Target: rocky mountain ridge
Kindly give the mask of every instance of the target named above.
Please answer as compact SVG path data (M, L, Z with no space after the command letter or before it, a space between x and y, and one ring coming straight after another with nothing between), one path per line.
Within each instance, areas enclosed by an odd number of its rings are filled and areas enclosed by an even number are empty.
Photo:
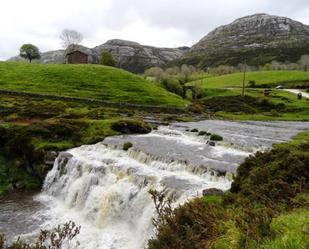
M203 38L178 60L178 63L184 63L198 65L202 67L216 66L222 64L236 65L245 61L249 64L254 65L262 65L274 60L295 62L299 59L301 55L309 53L309 26L285 17L270 15L262 13L240 18L229 24L218 27Z

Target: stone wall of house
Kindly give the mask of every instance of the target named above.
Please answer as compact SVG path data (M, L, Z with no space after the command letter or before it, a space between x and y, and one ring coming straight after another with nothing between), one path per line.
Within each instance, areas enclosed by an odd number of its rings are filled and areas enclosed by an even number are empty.
M66 56L66 63L69 64L88 64L88 55L83 53L79 51L75 51L67 55Z

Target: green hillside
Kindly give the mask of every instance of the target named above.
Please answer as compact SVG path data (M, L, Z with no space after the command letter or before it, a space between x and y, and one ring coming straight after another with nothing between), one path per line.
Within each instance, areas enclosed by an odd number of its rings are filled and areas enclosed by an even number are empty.
M255 81L257 86L261 85L265 85L273 86L284 83L288 84L295 83L300 83L305 81L309 81L309 72L299 71L257 71L253 72L247 72L246 77L246 84L250 81ZM243 73L236 73L220 76L212 77L208 77L203 80L203 84L204 88L222 88L237 87L241 87L243 82Z
M11 90L45 94L84 98L93 99L116 102L122 102L140 104L170 106L184 107L187 103L178 96L171 93L156 85L145 80L141 77L120 69L98 65L56 65L36 64L0 62L0 90Z
M200 80L189 82L188 85L193 85L197 83L201 84L202 92L202 104L216 113L217 118L251 120L294 120L309 121L309 100L305 98L299 100L295 94L280 90L274 88L278 85L284 85L285 87L296 88L300 86L309 86L309 72L297 71L257 71L255 72L247 72L246 77L246 87L245 92L246 98L241 97L243 80L243 73L237 73L220 76L216 76L206 77ZM264 90L267 86L272 88L270 96L264 96ZM255 81L255 88L249 87L248 84L249 81Z

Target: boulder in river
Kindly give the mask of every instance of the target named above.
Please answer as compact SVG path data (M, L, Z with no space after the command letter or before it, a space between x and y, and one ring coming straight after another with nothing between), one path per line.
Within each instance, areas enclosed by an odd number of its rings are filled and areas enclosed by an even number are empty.
M213 141L209 141L208 145L209 143L209 146L215 147L216 145L217 144Z

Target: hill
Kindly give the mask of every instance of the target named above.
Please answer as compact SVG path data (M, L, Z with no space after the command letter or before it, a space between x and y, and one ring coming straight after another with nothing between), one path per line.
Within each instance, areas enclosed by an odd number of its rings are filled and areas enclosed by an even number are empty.
M0 90L8 90L28 92L44 94L92 99L116 102L132 103L136 104L147 105L173 106L184 107L187 101L182 100L179 96L172 94L160 87L143 79L143 78L128 72L119 69L97 65L65 65L14 63L0 62Z
M274 60L285 62L286 61L295 62L299 60L300 56L309 53L309 49L308 45L309 39L309 26L288 18L264 14L255 14L255 15L243 17L236 20L230 24L218 27L203 38L178 60L175 61L174 64L182 64L184 63L196 65L203 67L215 66L224 64L235 65L242 63L246 60L249 65L263 65Z
M110 40L103 44L97 46L93 48L89 48L79 45L80 49L88 54L91 58L89 63L97 63L101 54L106 50L110 51L114 58L116 62L116 66L134 73L142 73L148 68L156 66L165 66L169 62L178 58L183 55L183 53L190 48L185 47L177 48L161 48L150 46L142 45L135 42L117 39L113 39L115 40ZM40 63L59 64L64 63L66 50L55 50L57 51L52 51L41 53ZM9 61L25 61L21 57L17 56L9 59Z
M290 85L293 84L302 83L308 81L309 83L309 72L299 71L256 71L252 72L246 72L246 84L251 81L254 81L257 86L274 86L282 84ZM204 88L222 88L241 87L243 83L243 73L236 73L232 74L205 78L203 81Z
M293 71L258 71L256 72L248 72L246 75L246 87L245 91L246 97L241 96L243 80L243 73L237 73L215 77L211 76L197 81L193 81L187 84L192 85L200 82L202 90L202 105L214 112L217 118L251 120L296 120L309 121L309 100L305 98L298 100L296 95L282 90L277 90L273 88L278 85L282 85L294 87L299 86L308 87L309 77L309 72ZM264 96L264 87L273 87L270 96ZM248 81L255 81L255 87L248 87Z

